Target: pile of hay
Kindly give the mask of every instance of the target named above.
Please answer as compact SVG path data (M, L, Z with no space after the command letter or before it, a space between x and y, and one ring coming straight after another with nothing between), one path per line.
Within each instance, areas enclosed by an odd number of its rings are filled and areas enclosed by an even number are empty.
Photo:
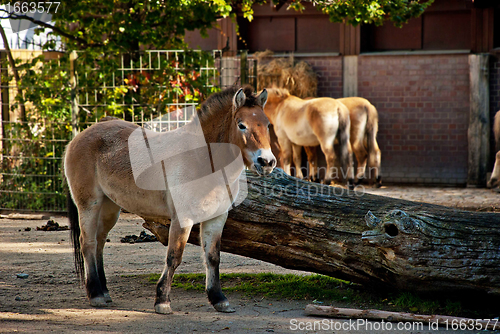
M267 50L263 52L256 52L254 56L258 62L258 72L257 89L260 90L267 87L287 88L291 94L302 98L313 97L317 97L317 88L318 82L316 73L312 69L310 65L304 61L298 61L297 63L292 55L286 58L276 58L272 57L274 52Z

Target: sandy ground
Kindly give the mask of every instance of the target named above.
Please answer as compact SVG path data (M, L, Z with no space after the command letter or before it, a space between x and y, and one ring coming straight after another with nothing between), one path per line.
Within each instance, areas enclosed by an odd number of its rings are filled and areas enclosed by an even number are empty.
M0 219L0 333L226 333L446 333L446 328L431 331L426 323L423 328L396 330L397 324L393 324L393 331L383 330L384 323L373 323L363 326L350 325L348 320L326 320L318 330L299 330L313 325L313 321L324 321L320 318L306 317L303 312L305 305L311 300L297 301L269 299L256 296L250 297L232 293L227 295L237 312L230 314L217 313L208 303L204 292L173 289L172 304L174 315L156 315L153 310L155 286L145 281L141 274L158 273L163 269L165 249L160 243L148 243L126 244L120 243L120 238L129 234L139 234L142 229L142 220L130 214L124 214L111 232L105 251L105 266L113 303L107 308L98 309L90 307L74 273L72 253L68 231L47 232L37 231L35 227L44 225L47 221L35 221ZM415 190L410 196L405 188L394 188L390 194L388 188L369 191L374 193L412 199L419 196L428 201L431 197L435 201L448 196L448 204L457 206L474 207L479 203L478 209L485 210L496 205L499 194L480 189L437 188L436 193L424 188ZM221 271L249 273L264 272L289 273L293 272L271 264L230 254L222 253ZM188 245L178 273L195 273L204 271L200 256L200 247ZM65 217L56 217L56 221L62 225L68 225ZM28 279L17 278L18 273L29 274ZM334 330L341 327L348 330ZM409 323L402 325L413 326Z
M478 211L487 211L500 212L500 195L498 187L495 191L484 188L464 188L442 187L436 187L430 188L426 187L404 186L384 186L380 188L372 188L366 187L365 191L372 194L391 197L395 198L454 207L465 210Z

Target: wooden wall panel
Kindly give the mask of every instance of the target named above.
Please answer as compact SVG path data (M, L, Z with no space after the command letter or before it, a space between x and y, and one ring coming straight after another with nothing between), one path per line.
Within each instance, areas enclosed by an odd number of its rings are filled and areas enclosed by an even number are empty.
M382 26L377 27L373 25L363 27L363 49L367 51L401 50L420 50L422 47L422 17L411 19L410 21L401 28L395 27L391 22L387 22Z
M255 17L253 21L248 26L247 37L246 35L248 47L251 52L259 51L263 51L267 49L278 52L295 51L295 17Z
M312 16L297 17L297 26L296 30L297 36L297 45L296 52L339 52L340 46L339 36L340 32L340 24L330 22L327 16L321 15L310 15Z
M423 19L424 20L423 27L423 50L444 50L471 49L471 43L470 39L471 33L471 13L469 9L468 11L440 12L433 12L425 13Z
M189 46L194 49L209 50L214 50L219 48L219 37L222 31L218 28L214 27L214 28L208 30L208 38L203 38L201 35L199 30L191 31L186 31L185 40Z

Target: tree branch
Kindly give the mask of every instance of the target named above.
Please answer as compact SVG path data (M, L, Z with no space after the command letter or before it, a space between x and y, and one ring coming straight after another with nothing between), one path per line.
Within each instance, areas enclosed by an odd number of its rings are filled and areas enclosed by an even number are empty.
M26 121L26 114L24 102L24 95L20 85L20 77L16 66L15 61L12 55L8 41L4 30L2 26L0 24L0 34L2 38L7 55L9 62L10 65L14 74L17 89L21 96L21 101L22 99L20 106L21 113L20 117L22 122Z
M1 19L8 19L21 20L21 19L30 21L40 26L51 29L58 35L65 37L78 42L86 46L91 46L96 47L104 45L100 43L90 44L84 39L77 37L55 26L45 22L36 19L26 15L20 15L13 13L11 13L4 9L0 9L0 12L3 12L7 14L7 16Z

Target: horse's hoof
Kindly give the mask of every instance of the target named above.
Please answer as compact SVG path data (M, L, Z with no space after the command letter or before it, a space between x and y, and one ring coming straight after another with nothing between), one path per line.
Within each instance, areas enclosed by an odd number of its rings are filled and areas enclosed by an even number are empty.
M104 298L106 302L107 303L111 303L112 301L111 297L110 297L109 293L104 293Z
M225 300L227 301L220 302L212 306L219 312L228 313L232 313L236 311L235 309L230 306L229 301Z
M156 304L155 307L155 312L159 314L172 314L173 312L171 308L170 304Z
M107 305L106 298L104 297L97 297L90 299L90 305L94 307L103 307Z

